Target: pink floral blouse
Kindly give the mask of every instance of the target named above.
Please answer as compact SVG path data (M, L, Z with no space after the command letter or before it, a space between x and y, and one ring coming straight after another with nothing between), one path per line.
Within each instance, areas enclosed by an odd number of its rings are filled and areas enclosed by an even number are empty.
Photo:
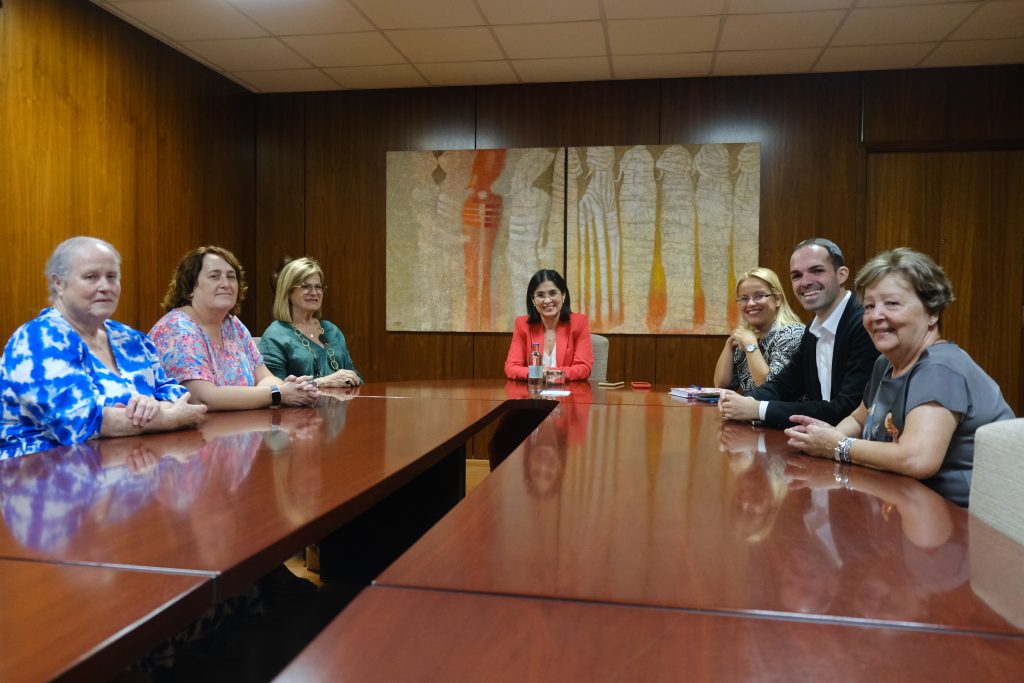
M218 386L255 386L255 370L265 362L249 332L236 316L228 315L220 326L224 343L222 347L217 347L198 324L180 309L174 309L162 317L150 331L149 335L157 349L161 363L166 373L180 383L192 380L203 380L211 382Z

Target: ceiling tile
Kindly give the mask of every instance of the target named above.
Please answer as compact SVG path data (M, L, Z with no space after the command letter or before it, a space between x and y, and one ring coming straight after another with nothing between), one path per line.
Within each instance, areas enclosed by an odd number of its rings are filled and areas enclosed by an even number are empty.
M906 68L914 68L934 47L936 43L918 43L916 44L899 44L872 46L833 47L826 49L821 58L815 66L815 72L861 71Z
M345 0L293 0L284 3L279 0L228 0L239 10L272 34L279 35L314 34L366 31L374 28Z
M227 71L246 71L292 69L310 67L309 63L289 49L275 37L189 42L181 43L185 48L207 62Z
M402 63L406 61L379 32L364 32L311 36L294 36L281 39L314 65L323 67L358 66Z
M613 57L613 66L616 79L634 79L706 76L710 70L712 56L711 52L668 55L646 55Z
M268 35L265 31L234 8L221 0L137 0L116 5L118 11L128 17L173 40L195 40L255 37Z
M244 72L240 72L235 75L246 82L258 92L310 92L341 89L339 85L321 71L317 69L301 69L297 70L279 70Z
M952 34L952 38L958 40L1020 37L1024 36L1024 0L1016 0L1011 2L992 2L983 6Z
M799 49L743 51L731 52L719 52L715 58L713 75L747 75L809 72L815 60L821 52L821 48L803 48Z
M451 85L467 85L512 83L517 81L516 77L506 60L497 61L440 63L420 65L420 69L431 83L438 86Z
M484 22L472 0L351 0L352 3L360 8L379 29L410 29L461 26L482 26Z
M458 28L390 31L386 32L387 36L402 53L415 62L485 61L502 59L503 55L488 29L487 28Z
M324 69L329 75L346 88L356 89L407 88L422 87L429 85L420 74L411 66L407 64L398 64L394 65L349 67Z
M786 12L813 11L836 9L846 9L854 4L854 0L731 0L728 11L729 14L748 14ZM933 2L936 0L927 0Z
M910 43L939 41L946 37L975 7L975 3L958 3L952 4L853 10L832 41L834 46L855 45L877 45L893 43Z
M563 57L581 57L605 55L606 51L603 27L599 21L586 22L503 26L496 26L494 30L508 57L514 59L533 59Z
M523 82L560 82L602 80L611 80L611 75L608 57L581 57L579 58L544 59L516 60L512 62L513 67L519 75Z
M920 66L927 67L970 66L988 64L1005 64L1024 63L1024 39L1017 38L980 41L949 41L942 43Z
M607 21L611 52L616 55L673 53L710 51L714 48L720 17L696 17Z
M720 15L724 10L726 0L604 0L605 12L607 19L623 19Z
M820 47L826 45L845 13L841 10L818 12L766 14L756 15L734 15L727 17L719 46L720 50L747 51L754 49L774 49Z
M597 20L601 18L598 0L518 0L514 2L507 0L477 0L479 6L491 25Z

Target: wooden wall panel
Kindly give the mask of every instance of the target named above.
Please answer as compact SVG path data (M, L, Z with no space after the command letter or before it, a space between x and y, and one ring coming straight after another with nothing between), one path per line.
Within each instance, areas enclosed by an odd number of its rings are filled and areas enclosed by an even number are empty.
M1024 64L970 68L874 72L864 73L864 143L870 147L881 149L964 149L1022 147L1024 139Z
M4 339L47 303L43 264L57 242L76 234L92 234L111 241L123 255L123 291L116 318L145 330L154 322L173 259L201 240L228 239L242 248L249 242L253 206L254 128L250 123L251 95L90 3L55 0L7 0L0 12L0 239L12 255L3 306L0 310L0 335Z
M661 144L761 142L760 264L776 270L788 290L789 257L793 246L807 237L820 236L834 240L843 249L851 268L862 262L864 250L858 215L863 156L856 140L858 125L858 77L854 74L833 74L817 76L701 79L664 81ZM657 337L657 381L674 384L710 383L725 337ZM803 312L790 297L796 311Z
M386 237L385 230L387 150L473 149L474 143L474 89L466 88L312 94L307 98L305 122L307 158L305 195L307 252L321 261L330 290L324 304L325 317L339 325L345 334L356 366L367 379L392 380L473 376L473 335L461 334L386 333L385 297ZM437 287L461 286L456 282L438 282Z
M943 337L959 344L1000 384L1009 403L1019 415L1024 403L1020 382L1024 341L1022 332L1024 265L1024 152L903 153L872 154L869 158L868 231L870 253L905 245L930 254L946 271L953 284L956 300L943 315Z
M305 98L301 95L272 95L258 98L257 147L257 192L255 242L259 247L256 252L250 294L255 306L254 323L251 327L253 335L260 335L272 321L273 294L269 285L270 277L283 256L297 257L305 255L305 164L306 160L304 118Z

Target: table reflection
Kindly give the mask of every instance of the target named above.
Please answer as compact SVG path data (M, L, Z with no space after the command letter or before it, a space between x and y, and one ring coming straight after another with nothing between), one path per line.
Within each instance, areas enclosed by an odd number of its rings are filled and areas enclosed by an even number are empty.
M317 410L301 409L264 410L214 416L201 430L91 441L0 462L0 514L15 541L25 547L52 555L67 547L86 522L95 527L127 520L153 501L163 508L192 517L198 500L209 488L229 496L235 494L249 476L262 447L276 457L273 463L281 510L301 515L302 499L288 483L294 469L316 466L316 450L340 437L344 431L348 402L333 397L323 400Z

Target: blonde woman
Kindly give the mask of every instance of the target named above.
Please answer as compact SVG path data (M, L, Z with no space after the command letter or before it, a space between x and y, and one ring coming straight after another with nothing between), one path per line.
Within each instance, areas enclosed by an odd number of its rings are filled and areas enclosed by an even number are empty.
M280 269L276 277L273 315L275 319L264 332L259 343L259 348L269 369L280 376L295 375L312 376L317 386L322 388L358 386L363 383L349 354L344 336L338 327L321 317L325 290L322 268L316 260L304 257L289 261Z
M768 268L758 267L744 274L737 283L736 292L743 323L735 329L727 339L715 369L715 386L747 393L771 379L784 368L798 348L805 326L789 306L777 274Z

